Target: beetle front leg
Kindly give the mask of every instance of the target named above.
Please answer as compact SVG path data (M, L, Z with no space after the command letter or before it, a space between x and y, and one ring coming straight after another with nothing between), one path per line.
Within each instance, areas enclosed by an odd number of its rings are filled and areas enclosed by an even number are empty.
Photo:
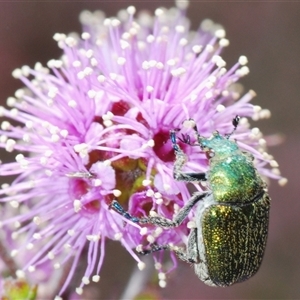
M205 192L201 193L196 191L190 199L186 204L186 205L181 208L178 213L174 218L175 219L171 220L161 216L151 216L144 218L140 219L140 223L150 223L157 226L165 228L176 227L180 225L184 220L187 216L195 204L201 200L203 200L209 193L210 192Z
M182 150L177 143L176 138L176 131L171 129L170 133L170 137L175 154L176 159L174 164L173 173L173 177L178 181L188 181L186 182L195 181L206 181L207 179L206 173L186 173L182 172L182 168L186 161L186 156Z
M110 203L110 208L112 208L121 215L127 219L135 223L146 224L152 224L161 227L165 228L176 227L180 225L187 216L195 204L207 196L210 192L202 192L204 193L197 192L192 196L185 206L181 208L176 216L171 220L161 216L152 216L144 217L140 218L133 216L126 211L124 209L117 200L113 200L111 204Z

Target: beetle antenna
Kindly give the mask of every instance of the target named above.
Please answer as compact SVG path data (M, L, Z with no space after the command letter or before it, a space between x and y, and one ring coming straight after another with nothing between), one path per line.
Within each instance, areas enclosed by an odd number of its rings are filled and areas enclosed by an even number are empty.
M226 135L227 139L231 138L230 137L236 130L240 120L240 116L238 115L236 115L234 119L233 117L232 123L234 127L231 133Z

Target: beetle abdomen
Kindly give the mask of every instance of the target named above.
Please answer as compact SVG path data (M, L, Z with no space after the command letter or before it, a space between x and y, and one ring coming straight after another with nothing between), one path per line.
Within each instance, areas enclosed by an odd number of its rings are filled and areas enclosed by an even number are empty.
M224 286L229 286L235 283L243 281L254 275L258 270L262 260L267 240L270 200L268 195L265 191L260 198L246 205L214 204L206 208L202 216L202 235L199 231L199 237L204 243L205 263L206 265L208 278L200 278L209 285ZM199 277L202 270L197 270L201 266L201 263L194 269Z

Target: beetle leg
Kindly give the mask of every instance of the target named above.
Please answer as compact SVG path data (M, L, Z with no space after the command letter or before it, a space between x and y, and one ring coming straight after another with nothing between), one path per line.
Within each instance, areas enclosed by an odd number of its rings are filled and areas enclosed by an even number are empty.
M117 200L113 200L109 207L110 210L112 208L121 215L125 217L127 219L135 223L141 222L140 221L140 219L136 217L133 216L126 211L124 209Z
M199 258L199 253L197 237L197 228L192 228L189 235L188 239L187 248L187 256L190 262L197 263L199 263L200 259Z
M187 254L185 252L183 248L171 245L161 245L153 244L151 247L151 249L146 249L138 253L141 255L145 255L153 253L158 251L165 250L169 250L175 252L175 253L180 260L190 263L196 263L196 261Z
M165 228L176 227L180 225L187 216L195 204L207 196L210 193L208 192L201 193L199 192L194 194L186 204L185 206L180 209L178 213L173 220L168 219L159 215L155 216L151 216L139 218L133 216L126 211L124 209L117 200L113 200L111 204L110 203L110 208L112 208L127 219L135 223L146 224L152 224L161 227Z
M178 180L179 181L206 181L207 179L206 173L185 173L181 171L182 168L186 161L186 156L182 150L179 146L176 141L176 131L171 129L170 133L170 137L175 153L176 159L174 164L173 175L174 179Z
M195 204L204 198L210 193L208 192L202 192L204 193L196 192L198 193L194 193L194 194L186 204L185 206L181 208L176 216L175 216L173 220L168 219L161 216L149 216L141 219L139 223L150 223L160 227L168 228L172 227L176 227L180 225L184 220L187 216Z

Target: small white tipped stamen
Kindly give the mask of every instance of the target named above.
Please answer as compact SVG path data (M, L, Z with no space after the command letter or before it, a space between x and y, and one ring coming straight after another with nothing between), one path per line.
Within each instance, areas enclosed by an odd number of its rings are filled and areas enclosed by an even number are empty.
M165 288L167 284L165 280L159 280L159 285L161 288Z
M120 197L122 193L120 190L116 189L114 190L113 191L113 195L116 197Z
M86 285L88 285L90 282L89 278L85 276L83 277L82 278L82 283Z
M22 279L26 278L25 277L25 272L22 270L17 270L16 273L17 278Z
M139 270L143 271L141 270L145 269L145 265L146 266L144 262L140 261L137 265Z
M150 186L151 184L151 180L146 179L142 181L142 185L146 187L146 186Z
M216 107L216 111L221 112L225 110L225 106L221 104L220 104Z
M280 178L278 182L280 186L282 186L286 185L288 181L287 178L281 178L281 180Z
M238 62L240 63L238 64L245 65L248 63L248 60L246 56L240 56Z
M192 228L196 228L196 223L193 221L189 221L187 224L187 228L192 229Z
M123 235L120 231L118 234L117 232L114 236L115 240L121 240L123 236Z
M75 290L78 295L82 295L83 291L84 290L80 287L77 287Z
M98 282L100 281L100 276L99 275L95 275L92 277L92 281L97 283Z
M74 236L75 232L75 230L73 229L69 229L67 232L69 236Z
M77 213L81 210L82 206L81 201L77 199L73 201L73 205L75 213Z
M11 250L10 255L11 257L15 257L18 253L18 250L17 249L12 249L14 250Z
M141 228L140 232L140 236L141 234L142 236L147 234L148 230L146 227L142 227L144 228Z

